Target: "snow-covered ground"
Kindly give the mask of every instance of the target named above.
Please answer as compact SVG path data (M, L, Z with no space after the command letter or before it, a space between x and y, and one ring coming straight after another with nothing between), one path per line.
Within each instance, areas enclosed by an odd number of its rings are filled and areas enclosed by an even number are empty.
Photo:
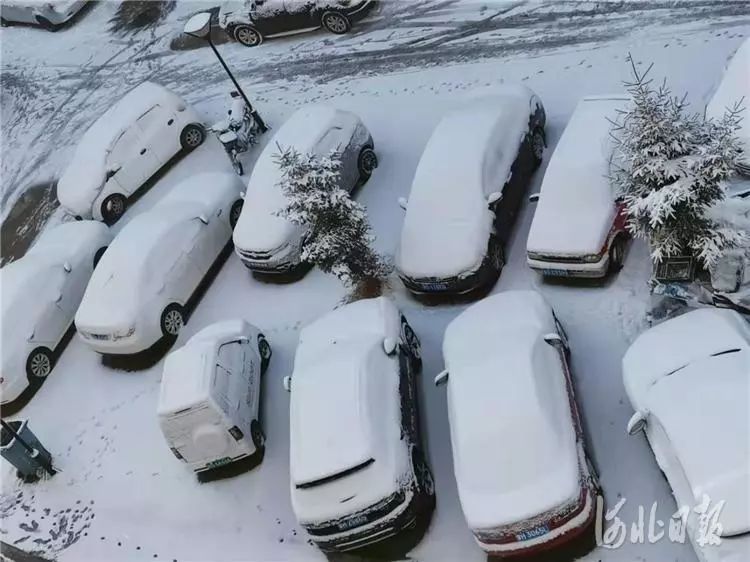
M404 217L396 198L407 195L421 151L438 120L472 91L518 81L532 88L545 103L550 156L579 97L621 91L621 80L628 78L627 52L643 67L654 61L654 77L666 77L675 92L687 91L697 110L703 107L729 56L750 32L750 3L731 0L684 2L496 2L416 1L385 4L381 20L358 26L354 34L338 38L322 32L272 41L252 51L230 42L219 47L274 130L301 104L321 101L358 113L373 134L381 166L355 197L368 207L379 250L393 256ZM299 282L281 286L254 280L233 254L218 274L181 335L178 345L212 321L241 316L261 328L275 350L264 388L265 461L255 469L230 479L201 484L169 451L159 430L156 409L162 362L146 370L128 372L104 367L98 357L74 337L45 385L15 417L26 417L63 470L51 480L22 486L3 462L0 540L62 560L322 560L294 519L290 504L288 457L288 396L281 386L282 377L291 373L299 329L335 306L346 296L336 279L314 270ZM4 28L0 33L2 52L2 214L5 219L28 187L56 178L84 128L125 91L145 78L158 81L184 95L210 123L223 113L230 84L207 48L173 52L168 45L191 13L213 2L181 3L155 29L123 37L107 31L116 3L100 2L72 27L53 35L28 27ZM525 243L534 208L527 203L519 216L505 269L494 291L534 287L548 298L569 333L578 395L609 507L626 498L618 515L628 526L637 521L639 504L648 512L655 501L659 518L665 522L677 509L643 436L628 437L623 429L631 413L622 384L620 362L628 343L642 330L647 303L647 252L640 244L632 246L623 271L606 285L545 283L525 266ZM437 485L437 507L427 534L409 556L418 560L484 560L463 519L454 482L444 389L433 388L432 377L442 369L441 345L444 328L466 305L425 306L412 299L394 277L391 292L422 340L424 365L420 396L429 457ZM131 208L115 230L163 197L178 181L198 171L231 168L220 146L212 139L169 169ZM631 542L630 536L619 549L599 548L583 559L590 562L696 560L689 544ZM18 229L36 232L47 217L43 214L14 216ZM538 191L545 165L536 174L529 192ZM261 149L245 158L247 171Z

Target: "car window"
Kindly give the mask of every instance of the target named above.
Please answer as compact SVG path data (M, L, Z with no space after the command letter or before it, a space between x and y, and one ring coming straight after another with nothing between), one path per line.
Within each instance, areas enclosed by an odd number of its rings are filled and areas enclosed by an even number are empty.
M332 127L324 134L318 142L316 152L321 155L326 155L334 150L339 151L345 149L345 139L342 139L343 128L339 127Z
M139 133L135 126L131 126L123 131L111 146L108 157L108 163L111 164L121 165L135 158L140 149L139 137Z

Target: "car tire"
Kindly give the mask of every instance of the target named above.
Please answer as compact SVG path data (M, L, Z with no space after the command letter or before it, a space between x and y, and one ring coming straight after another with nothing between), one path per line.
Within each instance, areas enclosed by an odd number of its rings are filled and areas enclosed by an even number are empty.
M265 441L265 436L260 423L258 420L254 420L251 422L250 431L251 439L257 451L264 449Z
M166 307L162 313L160 321L161 330L164 337L176 338L184 325L184 314L181 306L175 303L173 303Z
M7 27L9 24L9 22L3 18L0 17L0 27Z
M48 31L54 32L58 30L60 27L54 24L46 18L41 16L36 16L36 20L39 26Z
M103 246L98 249L95 254L93 260L93 268L96 268L101 258L104 254L106 251L108 247L107 246Z
M609 250L609 266L608 270L610 274L618 273L623 267L625 255L625 247L626 241L624 236L620 234L616 236Z
M494 273L499 276L505 264L504 251L503 247L499 240L494 236L490 242L490 250L491 254L490 256L492 268Z
M232 31L232 35L237 42L247 47L256 47L263 43L263 35L258 30L251 26L247 25L237 25Z
M258 336L258 350L261 360L261 374L265 373L269 364L270 360L272 356L272 350L270 345L264 336L262 334Z
M54 355L49 349L42 347L38 347L31 352L27 358L26 365L26 372L28 380L32 384L40 382L49 375L54 365Z
M364 146L361 150L358 156L358 162L357 162L360 181L363 183L370 179L371 175L378 166L378 159L374 149L370 146Z
M351 28L351 20L344 14L337 11L330 10L323 13L321 17L321 26L331 33L339 35L349 32Z
M419 492L425 501L430 502L430 498L434 498L435 494L435 486L433 477L428 465L420 448L414 446L412 454L412 465Z
M403 342L407 349L413 361L413 365L416 371L420 371L422 366L421 347L418 337L409 324L404 319L402 322L402 334Z
M202 125L195 123L190 123L184 127L180 135L180 142L183 149L188 151L192 151L203 143L206 135L204 127Z
M242 176L244 175L244 169L242 163L238 160L233 160L232 162L232 166L234 170L237 175Z
M110 226L118 221L125 212L127 204L125 196L121 194L117 193L107 197L102 203L101 208L101 214L105 223Z
M532 132L530 143L531 152L534 164L534 169L536 169L542 164L546 142L543 129L537 127Z
M233 204L230 210L229 221L231 229L234 229L238 221L242 211L244 202L242 199L237 199Z

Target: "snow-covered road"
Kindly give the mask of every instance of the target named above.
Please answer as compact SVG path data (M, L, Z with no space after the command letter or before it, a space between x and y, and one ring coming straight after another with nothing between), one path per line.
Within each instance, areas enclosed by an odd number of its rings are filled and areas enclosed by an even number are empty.
M548 159L578 98L621 90L621 81L628 77L627 52L642 66L654 62L654 77L666 77L676 93L687 92L699 111L719 77L726 60L750 31L750 2L578 2L538 3L427 1L385 5L386 19L365 25L352 36L336 38L321 33L275 41L251 51L230 43L220 47L271 125L277 127L300 104L323 101L359 113L372 132L381 163L370 182L356 194L370 214L380 251L394 254L403 216L395 200L406 195L425 141L444 112L462 102L468 92L508 82L525 82L543 99L548 115ZM336 280L315 270L295 284L277 285L256 281L232 255L198 306L180 338L180 343L212 321L241 316L263 328L275 350L264 388L264 425L268 439L265 459L258 468L230 479L200 485L164 444L155 413L162 364L135 373L104 368L98 357L74 337L45 385L16 416L27 417L64 472L33 486L21 486L3 464L0 539L25 550L38 550L59 560L323 560L293 519L288 490L288 396L281 387L282 376L290 374L299 328L339 303L345 294ZM79 132L125 89L148 77L186 94L210 123L222 112L228 83L207 49L171 52L168 43L197 4L180 3L159 27L137 36L113 37L105 29L113 7L102 2L75 26L51 37L31 28L10 28L0 31L3 50L3 216L25 187L56 176ZM648 296L646 248L634 244L622 273L605 285L545 283L526 267L524 249L534 205L526 204L517 222L507 264L494 291L535 287L549 299L569 333L578 395L609 507L626 498L618 516L629 526L658 501L657 517L666 523L676 507L643 436L628 437L623 430L631 412L621 383L620 360L627 346L643 325ZM391 292L423 341L424 367L420 395L430 463L437 482L437 508L427 534L409 556L417 560L483 561L463 520L453 474L444 389L433 388L432 377L443 368L440 352L444 327L465 305L425 306L410 298L394 277ZM116 228L163 197L181 179L199 170L230 168L221 148L212 140L173 166L132 208ZM695 561L690 544L632 542L629 537L619 549L599 548L584 558L588 562ZM537 172L529 192L538 190L545 166ZM248 170L258 149L245 160Z

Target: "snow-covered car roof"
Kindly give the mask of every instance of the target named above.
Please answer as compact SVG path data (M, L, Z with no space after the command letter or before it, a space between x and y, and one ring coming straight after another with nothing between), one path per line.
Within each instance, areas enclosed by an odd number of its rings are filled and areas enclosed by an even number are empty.
M461 505L471 529L486 529L525 520L564 504L579 494L580 469L578 463L575 432L559 352L542 338L556 329L550 307L539 294L532 291L513 291L495 295L472 305L448 325L442 347L448 373L448 402L455 471Z
M275 158L281 148L293 147L299 152L303 154L313 151L326 133L333 127L338 128L337 135L341 140L344 148L362 121L353 113L322 105L310 105L297 110L281 127L264 149L257 161L247 186L247 200L253 202L245 206L234 232L234 241L240 248L261 251L273 251L287 243L297 230L297 226L275 214L287 205L287 200L278 185L282 178L282 173Z
M203 329L190 338L183 347L170 353L165 360L157 410L158 416L169 416L179 411L201 403L209 396L211 385L216 366L216 356L218 349L218 342L228 337L246 335L251 329L248 323L243 320L236 319L218 322Z
M388 332L385 325L398 324L398 311L389 300L382 298L363 300L337 309L306 327L302 330L295 359L290 410L290 468L293 484L300 486L342 473L367 463L376 463L383 450L378 444L385 429L381 410L376 402L384 397L377 389L390 360L383 350L383 339Z
M402 231L398 260L399 270L413 278L454 276L479 266L487 251L487 244L492 225L492 215L488 207L487 197L491 192L501 190L528 129L532 91L522 86L508 86L491 96L474 99L463 107L448 114L442 119L429 139L418 165L412 185ZM440 252L428 251L439 246Z
M29 250L26 255L37 255L41 253L56 255L58 262L62 264L66 256L72 257L80 252L91 248L91 244L101 239L111 240L111 234L108 227L102 222L91 220L83 220L81 221L69 221L43 231Z
M177 95L161 85L151 82L144 82L131 90L106 110L88 129L81 138L70 161L60 177L58 184L58 194L64 206L68 198L81 198L97 191L105 180L106 170L106 154L113 143L124 130L134 125L137 119L156 104L165 104L174 106L185 105L184 101Z
M719 514L719 521L723 528L720 534L725 537L750 532L750 426L747 421L750 410L750 349L746 348L721 355L698 358L673 374L658 380L646 397L646 406L661 424L675 452L690 487L691 498L678 498L678 502L694 502L699 505L705 493L714 507L721 501L726 502Z
M627 96L621 95L586 97L578 103L552 156L543 179L539 199L527 241L528 252L552 255L586 255L597 254L602 247L611 228L616 214L615 195L608 179L613 151L613 141L610 135L612 125L610 121L618 118L618 109L623 109L629 100Z
M728 108L734 108L735 104L742 101L742 107L745 108L741 115L740 127L737 133L743 145L745 152L744 159L750 158L747 153L750 152L750 38L748 38L741 45L729 62L722 78L715 92L706 107L706 116L721 120Z
M661 379L695 361L734 349L750 349L750 330L740 315L733 311L725 309L705 308L692 311L654 326L637 337L625 354L622 361L624 386L631 402L637 408L641 407L650 388Z
M179 250L179 240L194 236L202 226L198 217L206 211L206 207L194 202L177 202L170 204L160 204L133 219L121 230L99 262L91 278L76 316L76 325L84 330L104 326L131 324L140 306L145 304L143 296L156 293L163 285L165 276L179 255L175 253L175 245Z

